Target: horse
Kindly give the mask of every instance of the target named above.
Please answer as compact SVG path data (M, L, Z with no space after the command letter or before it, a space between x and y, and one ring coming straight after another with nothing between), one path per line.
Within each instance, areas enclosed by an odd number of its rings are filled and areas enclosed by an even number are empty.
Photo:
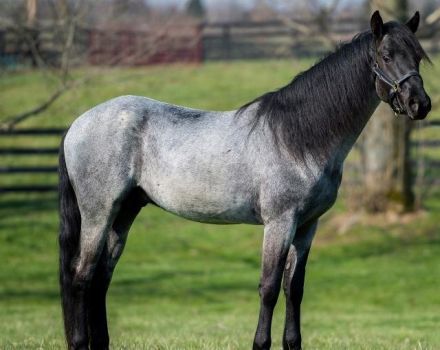
M301 349L300 312L307 259L319 218L335 203L341 180L344 160L380 101L388 103L395 112L416 120L425 118L431 108L431 101L424 89L418 66L423 59L430 61L415 35L420 19L418 11L407 23L384 22L377 10L371 17L369 29L359 34L306 71L298 75L286 86L261 96L237 110L222 112L191 109L137 96L121 96L103 103L84 113L74 121L61 142L59 159L60 229L59 239L60 257L60 281L63 317L68 349L109 349L105 299L114 269L123 251L130 227L142 207L151 204L190 220L219 224L247 223L264 226L261 274L259 286L260 304L259 318L252 349L270 349L272 316L282 285L286 299L285 327L282 340L284 349Z

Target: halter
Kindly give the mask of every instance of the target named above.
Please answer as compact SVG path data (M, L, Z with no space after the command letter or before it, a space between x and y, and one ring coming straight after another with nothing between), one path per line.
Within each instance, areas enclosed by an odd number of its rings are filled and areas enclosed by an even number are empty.
M381 80L392 88L392 90L389 96L389 103L391 107L396 115L403 113L405 109L402 105L397 94L401 92L401 84L408 79L413 76L421 76L416 70L412 70L407 73L400 78L396 80L391 79L379 66L377 62L375 62L373 67L373 71L377 76ZM392 103L395 98L397 102L397 107Z

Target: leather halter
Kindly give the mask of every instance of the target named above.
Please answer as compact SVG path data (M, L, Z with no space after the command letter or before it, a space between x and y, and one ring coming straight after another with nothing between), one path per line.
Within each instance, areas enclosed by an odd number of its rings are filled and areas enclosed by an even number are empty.
M391 91L389 95L389 103L395 114L397 115L405 112L405 108L402 105L397 94L401 92L401 84L411 77L414 76L420 76L419 72L412 70L407 73L400 78L396 80L391 79L379 66L377 62L375 62L373 67L373 71L378 78L391 87ZM392 103L395 98L398 106L396 106Z

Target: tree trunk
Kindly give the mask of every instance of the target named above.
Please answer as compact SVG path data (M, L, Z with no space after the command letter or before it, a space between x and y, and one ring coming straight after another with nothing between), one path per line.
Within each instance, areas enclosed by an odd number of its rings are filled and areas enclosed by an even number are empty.
M364 179L364 206L367 211L376 212L388 210L401 211L414 211L413 177L410 156L410 136L412 128L411 121L405 116L395 116L388 104L381 103L369 122L361 139L361 144ZM379 8L383 17L390 19L387 13L391 12L399 20L403 22L407 19L408 2L404 0L386 1L372 0L372 11Z
M33 27L35 23L35 21L37 10L37 0L27 0L26 4L27 16L27 24L29 27Z

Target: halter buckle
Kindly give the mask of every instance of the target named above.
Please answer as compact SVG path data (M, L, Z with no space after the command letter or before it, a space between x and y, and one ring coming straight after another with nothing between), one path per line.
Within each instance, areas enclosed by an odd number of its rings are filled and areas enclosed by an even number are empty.
M398 81L393 81L392 89L397 93L401 91L400 86Z

